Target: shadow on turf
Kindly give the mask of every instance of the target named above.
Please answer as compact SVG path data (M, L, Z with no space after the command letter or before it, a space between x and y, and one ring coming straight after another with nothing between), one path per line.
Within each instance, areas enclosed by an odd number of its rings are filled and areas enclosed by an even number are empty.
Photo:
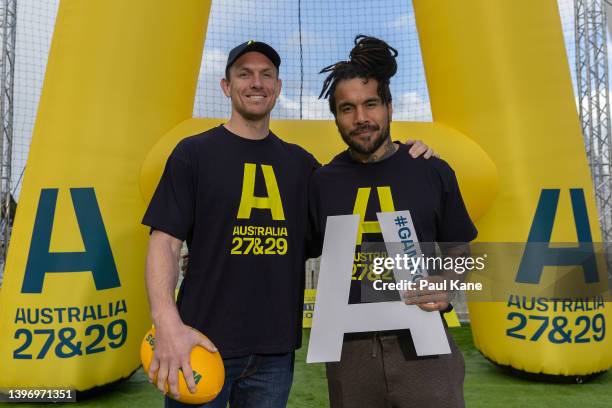
M140 366L127 376L110 383L101 386L95 387L85 391L76 391L76 400L79 402L84 402L96 398L103 398L109 395L114 392L121 391L128 391L126 390L134 385L128 382L128 380L133 377L136 372L140 370L142 366Z
M483 357L495 366L499 373L506 376L510 375L514 378L522 379L531 382L536 382L556 384L583 384L592 381L608 371L609 370L605 370L587 375L574 375L570 376L560 375L553 375L541 373L531 373L516 369L508 365L502 365L492 360L480 352Z

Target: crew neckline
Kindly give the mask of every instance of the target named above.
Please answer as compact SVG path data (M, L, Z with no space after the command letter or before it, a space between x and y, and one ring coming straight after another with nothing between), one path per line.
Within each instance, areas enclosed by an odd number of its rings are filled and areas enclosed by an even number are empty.
M273 133L269 130L268 134L262 139L252 139L243 137L229 130L224 124L218 125L224 133L234 139L244 143L253 144L261 144L265 143L270 140Z
M354 159L350 152L349 148L345 150L345 154L349 162L360 165L365 166L374 166L389 162L395 158L395 157L399 157L398 153L407 146L397 140L392 142L398 145L398 149L390 156L378 161L374 162L367 162L365 163Z

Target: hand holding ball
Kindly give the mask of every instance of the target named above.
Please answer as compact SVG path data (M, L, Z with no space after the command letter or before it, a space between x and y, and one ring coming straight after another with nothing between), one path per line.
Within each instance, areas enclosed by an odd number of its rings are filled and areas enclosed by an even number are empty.
M181 402L193 404L202 404L212 400L216 397L223 387L225 375L223 363L219 353L213 353L200 346L196 346L191 349L190 362L196 386L196 392L191 394L183 373L179 370L178 379L178 386L179 398L174 398ZM140 351L142 364L144 371L148 374L154 354L155 342L155 328L151 328L146 334L142 342ZM167 393L170 388L166 380L165 388Z

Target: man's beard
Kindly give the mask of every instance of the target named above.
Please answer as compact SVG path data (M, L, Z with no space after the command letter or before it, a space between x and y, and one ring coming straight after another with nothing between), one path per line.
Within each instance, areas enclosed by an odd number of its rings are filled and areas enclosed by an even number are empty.
M352 139L350 134L346 134L342 132L340 132L343 139L345 143L349 146L350 150L363 155L370 155L380 148L390 136L390 127L388 123L379 134L377 138L368 146L364 146ZM376 131L380 128L376 125L370 125L361 127L350 133L366 130L372 131Z

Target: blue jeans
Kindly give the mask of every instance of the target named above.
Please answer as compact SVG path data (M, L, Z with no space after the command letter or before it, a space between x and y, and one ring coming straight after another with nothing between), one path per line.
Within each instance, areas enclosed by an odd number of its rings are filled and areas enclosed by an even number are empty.
M201 405L194 405L181 403L165 396L165 408L185 407L226 408L227 404L232 408L286 408L293 377L294 363L294 352L290 353L266 355L259 354L249 355L244 357L224 359L225 375L225 383L219 395L211 402Z

